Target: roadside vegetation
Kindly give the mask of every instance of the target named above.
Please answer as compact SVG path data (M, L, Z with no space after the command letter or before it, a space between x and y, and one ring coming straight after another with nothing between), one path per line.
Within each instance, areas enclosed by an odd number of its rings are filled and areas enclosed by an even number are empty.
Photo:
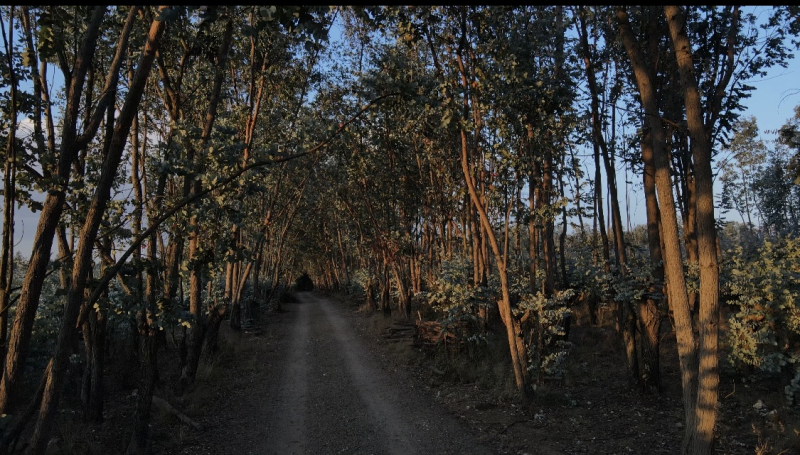
M111 390L136 390L126 453L148 453L154 412L188 416L171 405L215 376L202 373L210 361L225 369L219 333L250 334L266 323L265 311L279 314L297 291L342 292L395 325L394 335L434 360L428 370L451 383L483 384L533 415L548 400L587 378L604 376L652 412L661 397L677 398L680 433L672 453L709 454L743 432L757 439L747 452L798 450L797 410L800 405L800 188L800 109L768 140L763 140L757 118L740 114L755 89L749 83L792 59L800 30L797 7L746 8L730 6L323 7L276 6L3 6L0 57L0 141L3 159L3 220L0 262L0 453L44 454L59 425L96 426L117 409L107 398ZM750 387L742 400L752 418L734 417L725 407ZM631 224L630 207L643 198L644 224ZM37 226L21 226L19 210L35 212ZM32 250L20 251L15 242L23 228Z

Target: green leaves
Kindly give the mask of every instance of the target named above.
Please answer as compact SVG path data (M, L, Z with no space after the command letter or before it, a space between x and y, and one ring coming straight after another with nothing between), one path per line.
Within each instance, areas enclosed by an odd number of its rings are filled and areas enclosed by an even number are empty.
M723 289L725 294L729 295L732 313L728 319L729 328L727 338L730 348L730 362L737 366L750 365L762 373L777 374L800 359L800 352L796 348L800 335L800 288L798 284L800 276L800 239L788 238L776 243L766 241L753 257L748 257L741 247L726 253L727 260L723 265Z
M442 116L440 125L442 129L446 129L450 124L452 120L452 111L448 110L446 110Z
M46 61L51 62L56 53L57 43L56 45L55 34L52 25L52 20L50 16L44 13L39 19L39 26L37 30L38 52L41 58Z

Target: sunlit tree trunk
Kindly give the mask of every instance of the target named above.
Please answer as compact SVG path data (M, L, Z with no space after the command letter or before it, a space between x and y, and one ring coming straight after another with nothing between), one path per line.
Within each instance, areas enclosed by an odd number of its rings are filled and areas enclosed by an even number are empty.
M28 450L30 454L44 453L60 396L60 390L66 370L71 342L87 282L89 270L92 263L91 257L99 226L110 198L110 193L122 156L134 116L136 115L141 98L164 28L164 22L154 20L150 27L144 50L139 61L133 83L129 89L117 119L107 153L104 157L100 175L85 221L81 229L78 247L75 252L75 262L54 357L54 361L43 397L38 420ZM136 16L137 7L131 9L116 58L122 56L127 45L127 38ZM117 65L112 76L116 82L119 66Z
M681 255L676 206L671 184L669 163L666 150L666 137L659 113L654 76L646 65L641 49L632 30L625 7L619 7L616 12L620 36L631 64L645 114L646 126L650 131L652 141L655 173L655 183L661 216L664 266L668 301L674 317L683 392L682 399L685 413L686 439L690 439L695 427L695 419L694 408L696 396L697 372L696 368L697 356Z
M527 356L525 351L520 351L520 345L517 341L520 337L519 324L515 321L511 311L511 301L506 264L506 258L503 257L489 219L486 207L477 191L470 166L469 153L470 149L466 132L462 126L460 130L461 144L461 168L472 204L478 213L481 225L494 255L501 286L501 298L498 302L501 318L506 328L507 337L517 390L522 400L527 403L529 399L529 385L530 381L527 366ZM463 49L458 49L457 59L461 75L461 83L464 91L462 112L463 118L468 118L469 112L469 88L468 75L461 55ZM466 35L466 24L462 19L462 33Z
M681 77L685 102L687 123L692 142L696 191L698 260L700 277L699 308L699 336L697 376L697 402L693 405L695 415L694 430L684 447L684 453L701 454L713 454L714 430L717 414L719 379L718 365L719 359L719 271L714 206L712 159L712 146L708 129L705 123L701 96L694 70L691 45L685 30L685 18L679 6L665 6L664 10L667 20ZM730 36L728 37L729 55L731 59L738 21L738 7L734 7Z

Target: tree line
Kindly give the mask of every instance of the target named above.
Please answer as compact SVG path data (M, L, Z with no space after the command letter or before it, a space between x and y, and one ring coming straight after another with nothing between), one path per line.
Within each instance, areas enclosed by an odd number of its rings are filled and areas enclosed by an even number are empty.
M664 321L671 321L677 340L685 416L684 453L712 453L717 413L723 306L732 304L729 346L738 362L778 374L789 372L788 399L800 390L794 343L800 333L794 284L798 197L796 185L797 117L788 120L771 148L759 140L756 120L739 117L753 89L748 82L788 62L797 43L798 13L795 7L768 7L760 18L740 7L632 7L588 6L331 8L327 7L22 6L2 8L3 228L0 267L0 340L3 352L0 413L6 414L0 452L18 450L23 433L25 453L44 454L74 353L84 368L79 395L87 422L103 421L106 349L117 327L129 327L139 367L136 417L127 453L145 453L159 349L171 331L181 345L179 392L192 387L204 351L213 350L223 321L238 331L256 317L261 306L280 306L279 293L305 271L322 288L358 292L374 310L404 315L435 309L441 317L487 321L495 314L502 323L520 400L535 403L535 386L563 360L563 343L555 342L571 306L579 301L610 309L633 386L655 395L662 390L659 337ZM621 164L645 194L646 225L637 231L624 229L618 173ZM40 213L32 248L25 258L14 258L15 203ZM721 222L721 210L738 212L742 225ZM753 283L771 283L782 293L764 294ZM328 41L333 26L343 34L340 43ZM25 386L41 374L37 391ZM760 260L766 273L751 276ZM64 83L54 90L54 71Z

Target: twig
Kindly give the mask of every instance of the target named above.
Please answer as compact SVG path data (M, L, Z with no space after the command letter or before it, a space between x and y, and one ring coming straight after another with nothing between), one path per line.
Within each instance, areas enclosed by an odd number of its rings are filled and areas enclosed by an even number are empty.
M165 400L157 396L152 396L152 403L157 406L163 409L171 414L176 416L180 421L186 424L191 426L197 430L199 430L202 428L200 424L184 414L179 411L171 405Z
M729 394L724 397L725 400L733 395L734 395L735 391L735 380L733 383L733 389Z

